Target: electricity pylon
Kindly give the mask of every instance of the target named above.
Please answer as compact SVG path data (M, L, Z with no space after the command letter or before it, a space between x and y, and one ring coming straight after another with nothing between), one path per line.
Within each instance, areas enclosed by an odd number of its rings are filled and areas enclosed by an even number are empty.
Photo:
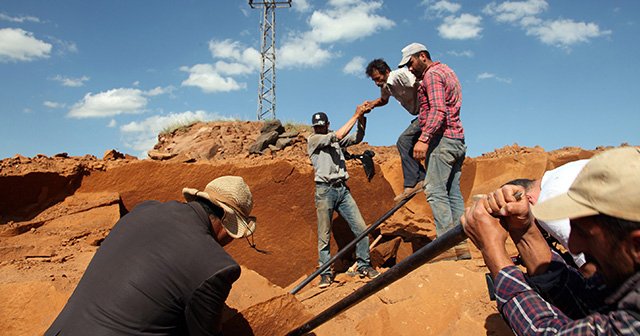
M253 8L264 7L261 29L262 36L261 49L261 67L258 92L258 101L257 120L276 119L276 64L275 41L275 8L291 7L291 0L269 0L259 1L249 0L249 5Z

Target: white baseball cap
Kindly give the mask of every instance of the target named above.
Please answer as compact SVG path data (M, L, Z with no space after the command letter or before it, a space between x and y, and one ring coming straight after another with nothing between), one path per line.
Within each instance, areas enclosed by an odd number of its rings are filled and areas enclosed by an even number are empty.
M402 49L402 58L398 66L400 68L404 67L409 61L412 55L422 51L427 51L427 47L422 44L413 42Z

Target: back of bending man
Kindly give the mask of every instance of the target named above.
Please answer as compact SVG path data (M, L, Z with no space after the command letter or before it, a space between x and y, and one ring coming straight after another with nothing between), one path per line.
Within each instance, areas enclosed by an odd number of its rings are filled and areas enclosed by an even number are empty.
M386 106L392 95L403 107L410 114L414 116L418 114L419 110L417 102L417 91L418 83L415 76L405 67L397 69L392 71L386 62L382 59L375 59L369 63L366 69L366 73L381 90L380 97L374 100L365 102L367 109L373 109L380 106ZM397 202L423 189L423 182L426 174L424 166L418 161L413 158L413 148L421 133L421 129L419 123L418 118L416 117L398 138L396 144L400 155L403 174L403 192L393 199Z
M255 217L250 216L253 206L252 194L243 178L238 176L222 176L211 181L202 192L193 188L184 188L183 193L186 203L174 201L165 202L147 201L140 204L117 222L97 251L64 308L46 332L45 336L106 335L219 335L225 302L233 284L240 276L241 268L222 247L235 238L241 239L252 235L256 227Z
M349 177L346 168L346 164L342 149L361 142L364 137L366 122L364 115L366 110L364 106L360 105L353 116L338 131L329 131L329 120L326 114L322 112L315 113L312 117L314 132L308 139L308 154L313 165L315 173L315 203L317 211L318 225L318 235L319 267L327 263L330 258L330 238L333 212L337 211L347 222L356 237L366 230L366 225L355 201L351 195L346 183ZM371 267L369 252L369 240L367 236L356 244L357 270L361 277L375 278L380 274ZM328 287L332 281L332 271L328 267L321 275L320 288ZM353 134L348 134L356 123L358 123L357 132Z

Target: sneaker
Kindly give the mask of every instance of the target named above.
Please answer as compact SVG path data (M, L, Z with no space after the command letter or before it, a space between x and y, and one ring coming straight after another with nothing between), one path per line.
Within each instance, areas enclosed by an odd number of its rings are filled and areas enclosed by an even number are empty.
M360 277L361 278L368 277L369 279L373 279L379 276L381 274L380 273L370 266L363 266L358 269L358 273Z
M320 288L324 288L329 287L332 282L331 277L330 275L321 275L321 279L319 284L318 287Z
M414 187L405 187L402 193L398 195L394 198L394 202L399 202L405 199L406 198L411 196L424 189L424 186L423 181L419 181Z

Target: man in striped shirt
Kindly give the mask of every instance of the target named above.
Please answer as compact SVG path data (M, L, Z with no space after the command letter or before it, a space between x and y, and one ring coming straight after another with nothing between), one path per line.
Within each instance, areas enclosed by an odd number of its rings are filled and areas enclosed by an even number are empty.
M413 148L413 157L417 160L425 159L426 170L425 191L433 213L438 237L460 223L459 219L464 212L464 202L460 189L461 168L465 158L466 150L464 132L460 118L460 112L462 100L461 86L455 73L447 65L432 61L429 51L424 45L417 43L412 43L402 49L402 59L398 67L407 67L420 82L417 91L417 97L419 110L418 117L421 133ZM457 259L470 259L470 255L464 242L456 248Z
M576 178L567 192L533 206L530 211L526 198L514 196L523 187L507 185L486 196L467 209L463 221L464 231L482 253L484 260L494 279L498 309L517 335L640 335L640 147L623 147L605 151L593 157ZM557 254L552 253L535 224L535 220L555 220L569 217L571 227L569 246L571 253L584 253L588 261L596 263L598 274L585 280L576 269L567 266ZM521 254L527 272L526 276L511 260L505 249L505 242L509 235Z

